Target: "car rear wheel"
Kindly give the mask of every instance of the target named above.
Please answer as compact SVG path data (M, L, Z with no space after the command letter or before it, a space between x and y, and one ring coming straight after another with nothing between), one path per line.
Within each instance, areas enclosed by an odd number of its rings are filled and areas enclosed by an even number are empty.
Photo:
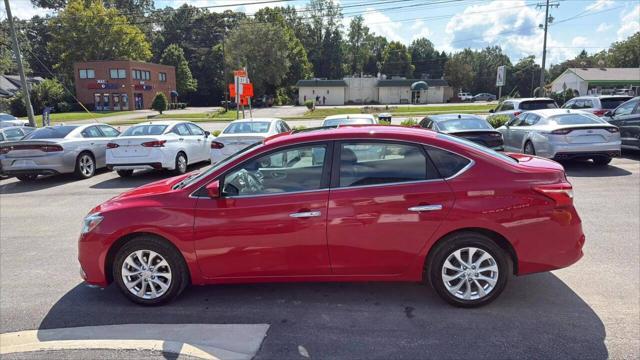
M182 152L179 152L176 157L175 164L175 170L174 170L176 174L182 174L186 173L188 164L186 155Z
M76 160L75 174L78 178L82 179L86 179L92 177L95 173L96 168L95 163L93 156L89 153L85 152L80 154Z
M124 178L128 177L131 177L133 174L133 170L118 170L116 171L119 176Z
M506 285L508 276L511 272L511 264L508 255L488 237L477 233L460 233L443 240L434 250L428 270L428 274L431 285L435 289L439 296L452 305L462 307L476 307L488 304L500 295Z
M113 277L120 289L127 298L136 303L143 305L159 305L170 301L177 297L184 289L189 281L186 264L177 250L163 240L153 237L143 236L130 241L117 252L113 266Z
M536 154L534 146L530 141L525 142L524 151L525 154L534 155Z
M33 181L37 179L38 175L34 174L30 174L28 175L17 175L16 178L21 181L26 182Z
M605 166L609 164L612 160L612 158L610 157L606 157L602 156L604 157L597 157L593 159L594 164L598 166Z

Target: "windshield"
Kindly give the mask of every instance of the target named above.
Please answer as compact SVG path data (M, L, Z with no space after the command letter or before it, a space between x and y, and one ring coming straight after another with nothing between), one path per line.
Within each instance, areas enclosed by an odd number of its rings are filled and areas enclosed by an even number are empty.
M236 152L225 159L221 161L206 168L195 176L190 178L187 178L178 184L176 184L174 188L177 188L179 184L181 187L186 187L190 185L199 181L218 169L224 166L230 162L243 155L247 152L258 146L264 144L261 142L256 142Z
M255 133L267 133L269 130L270 122L258 121L253 122L244 122L232 123L222 132L225 134L232 134Z
M526 111L530 110L551 109L557 108L557 106L553 100L538 100L536 101L528 101L520 103L520 107L519 105L520 110L524 110Z
M120 136L138 136L155 135L159 135L163 134L168 125L137 125L129 128Z
M616 108L623 103L631 99L631 97L617 97L615 98L601 98L600 100L602 109L614 109Z
M77 128L77 126L56 126L54 127L47 127L38 129L25 136L23 140L48 139L63 138L67 136L70 132Z
M0 121L7 120L16 120L17 118L11 115L7 114L0 114Z
M463 118L459 119L449 120L437 122L438 127L443 131L453 131L468 130L489 129L494 130L485 120L473 118Z
M592 115L588 114L565 114L563 115L557 115L550 118L549 120L559 125L571 125L594 124L601 124L606 122Z
M468 146L480 151L490 156L506 161L513 163L517 163L518 161L504 154L495 151L491 149L459 137L443 134L445 133L438 133L437 137L441 138Z
M330 126L347 125L374 124L373 120L369 118L337 118L333 119L325 119L322 126Z

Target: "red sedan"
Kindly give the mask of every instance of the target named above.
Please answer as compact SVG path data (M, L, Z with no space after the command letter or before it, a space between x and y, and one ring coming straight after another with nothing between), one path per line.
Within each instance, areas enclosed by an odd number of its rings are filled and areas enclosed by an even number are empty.
M113 281L131 301L153 306L174 299L188 285L260 282L322 281L427 281L448 303L465 307L479 306L494 300L503 290L511 274L521 275L567 267L581 258L585 238L572 199L572 187L559 163L529 155L501 154L462 139L421 129L386 126L366 126L316 130L277 135L251 146L200 173L166 179L127 192L96 207L85 219L79 243L81 274L89 284L106 286Z

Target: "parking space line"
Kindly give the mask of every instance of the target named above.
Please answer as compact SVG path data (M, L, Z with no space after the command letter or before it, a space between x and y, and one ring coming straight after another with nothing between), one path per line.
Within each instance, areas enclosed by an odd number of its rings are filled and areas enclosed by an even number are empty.
M0 334L0 355L5 354L40 351L89 349L158 351L207 359L250 359L254 357L266 335L269 325L265 324L128 324L39 330L30 330Z

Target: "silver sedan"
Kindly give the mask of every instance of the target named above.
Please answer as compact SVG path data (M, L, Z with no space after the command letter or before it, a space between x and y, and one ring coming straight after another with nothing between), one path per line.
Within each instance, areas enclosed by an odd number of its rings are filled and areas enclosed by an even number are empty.
M70 125L50 126L38 129L25 136L22 140L3 143L0 147L0 171L5 175L14 175L21 181L35 180L40 175L73 173L80 179L92 177L97 169L105 166L105 160L106 144L120 133L114 128L104 124L89 124L85 125Z
M519 115L498 129L503 134L505 151L518 152L540 156L557 160L584 159L591 159L596 165L607 165L613 157L619 156L621 152L621 143L619 129L594 115L590 113L578 110L556 109L547 109L525 112Z

